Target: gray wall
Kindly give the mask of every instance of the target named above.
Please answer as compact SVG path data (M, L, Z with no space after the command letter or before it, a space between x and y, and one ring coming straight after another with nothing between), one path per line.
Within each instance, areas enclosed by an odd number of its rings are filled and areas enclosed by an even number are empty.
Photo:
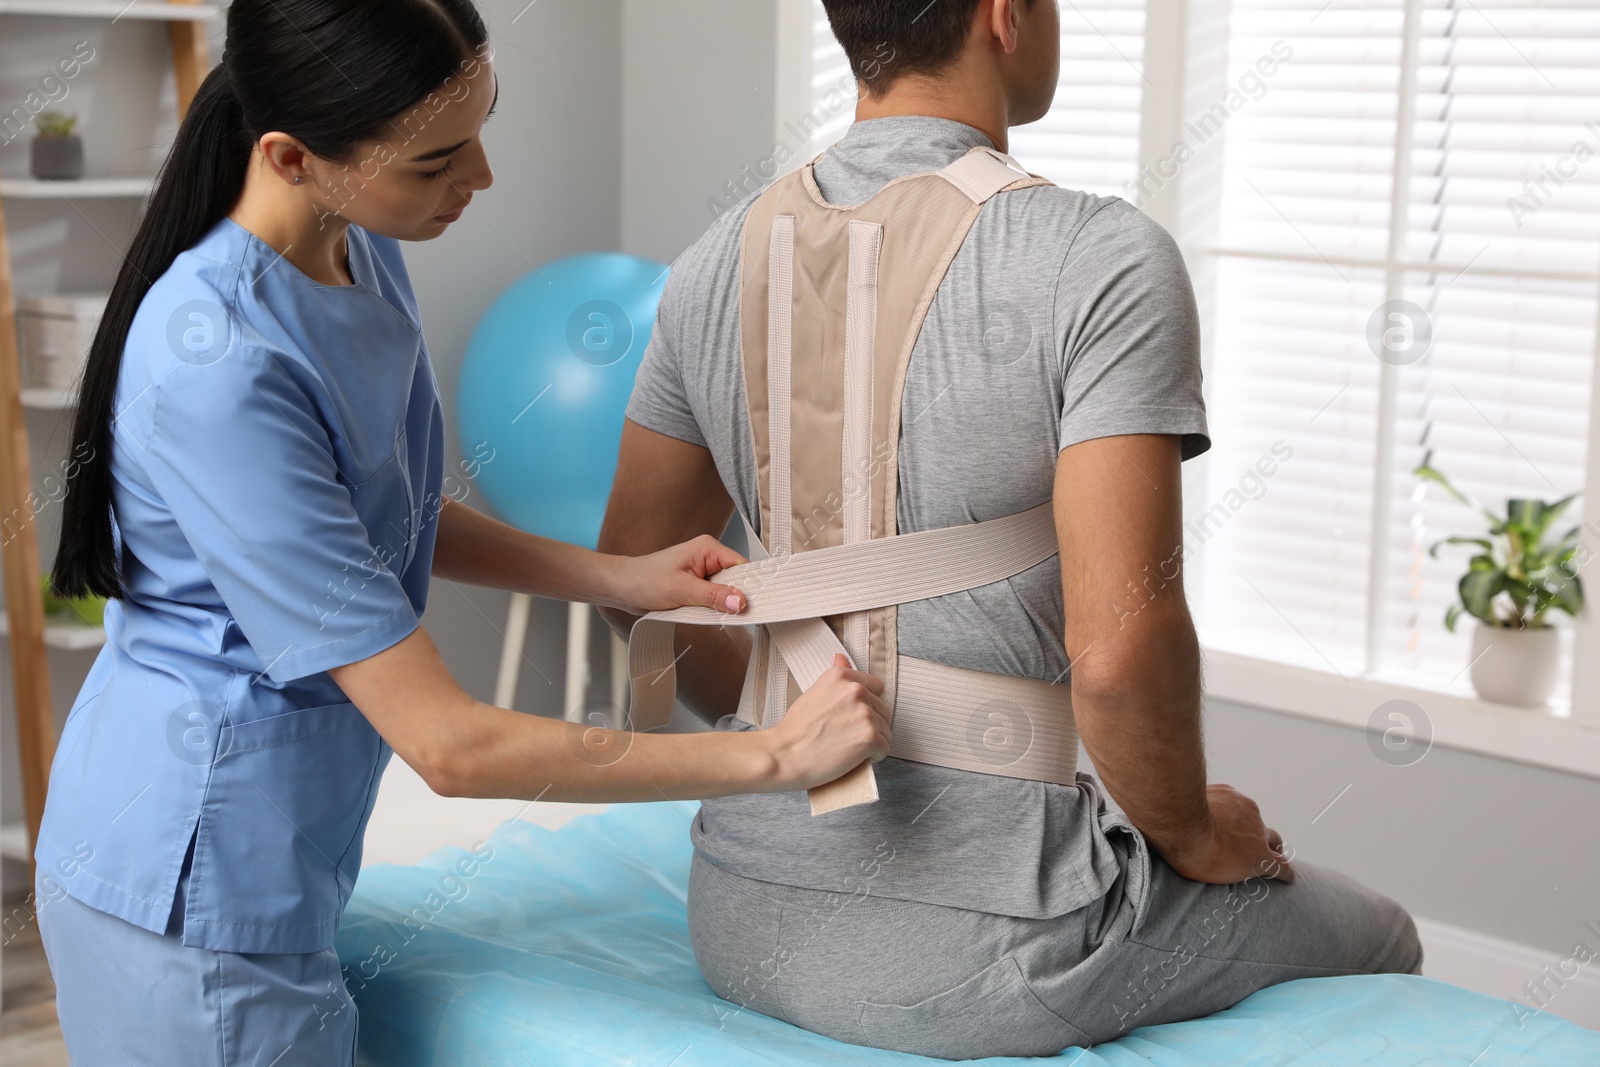
M1600 806L1600 780L1435 746L1410 766L1393 766L1375 757L1364 731L1213 699L1207 705L1207 750L1212 780L1234 785L1260 803L1264 816L1307 861L1336 868L1390 895L1419 915L1565 954L1585 935L1582 924L1600 919L1600 850L1594 841Z
M406 256L419 301L449 427L455 426L456 382L466 344L477 321L499 293L536 266L570 254L619 248L620 151L619 0L478 0L491 28L501 96L484 136L496 184L475 197L472 209L439 240L408 246ZM509 594L441 581L433 583L424 624L457 678L477 699L491 699ZM516 703L522 709L561 714L567 610L564 603L535 599ZM461 447L452 434L446 468L460 472ZM494 513L480 492L467 496L467 504ZM596 678L605 679L604 663L597 661Z
M774 154L776 4L728 0L623 0L622 55L623 119L621 220L623 251L669 262L705 230L714 217L706 202L726 196L724 187Z

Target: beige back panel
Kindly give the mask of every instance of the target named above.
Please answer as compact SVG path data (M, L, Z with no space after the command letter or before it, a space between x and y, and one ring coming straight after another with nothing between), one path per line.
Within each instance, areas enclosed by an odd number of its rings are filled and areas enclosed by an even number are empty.
M861 206L839 207L824 201L808 165L777 181L753 205L746 221L741 252L741 330L742 362L759 485L763 544L773 557L847 543L847 511L862 508L865 538L883 538L898 534L896 519L901 404L907 367L928 308L985 200L996 191L1047 184L1046 180L996 166L998 155L977 148L950 171L921 174L893 182ZM774 221L793 219L790 377L790 487L787 543L773 543L784 517L773 518L770 346L774 335L771 285ZM866 362L869 396L846 384L847 327L851 308L852 238L856 263L875 242L875 303ZM859 665L885 681L885 702L894 707L897 681L896 607L892 605L862 613L867 649L852 641L843 615L825 617ZM770 726L769 703L791 704L801 690L791 675L782 694L773 687L771 646L764 631L755 651L757 721ZM853 402L866 410L866 444L846 463L846 413ZM865 310L857 293L857 319Z

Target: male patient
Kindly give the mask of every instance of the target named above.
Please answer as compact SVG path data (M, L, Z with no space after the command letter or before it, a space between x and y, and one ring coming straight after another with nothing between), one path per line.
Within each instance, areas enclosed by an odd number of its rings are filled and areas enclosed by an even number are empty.
M708 984L737 1010L759 1011L847 1042L947 1058L1041 1055L1114 1038L1139 1026L1211 1014L1271 984L1309 976L1419 971L1421 951L1411 918L1396 904L1335 872L1297 863L1248 797L1208 780L1201 736L1200 652L1175 569L1181 554L1180 462L1207 450L1196 309L1186 269L1169 235L1124 201L1035 183L982 198L916 332L898 403L896 534L995 520L1050 501L1059 553L1000 581L897 606L898 655L1070 689L1071 710L1096 775L1066 771L1059 783L953 767L890 757L875 767L879 799L815 816L800 793L707 800L694 823L689 918L695 953ZM768 405L749 406L747 348L768 346L767 329L741 331L741 307L766 309L767 266L740 262L752 248L766 252L770 202L754 197L721 216L672 271L630 404L600 551L638 555L726 528L735 506L759 533L770 463ZM858 208L894 181L941 170L979 146L1007 152L1007 130L1047 113L1060 67L1056 0L825 0L829 19L863 86L853 128L813 166L815 212ZM679 627L683 700L720 730L755 728L735 715L752 652L746 627ZM794 333L794 381L839 375L848 339L833 333L808 352ZM794 276L825 285L829 271L849 272L851 298L896 279L857 272L854 229L849 257L828 268L797 254ZM793 462L840 454L838 441L807 440L801 429L827 391L797 395ZM893 212L878 217L884 248L919 218ZM799 249L816 215L807 205L792 239ZM634 617L609 610L610 624L626 634ZM1141 608L1127 610L1129 584L1143 587ZM895 362L905 355L881 344L873 358ZM817 506L795 493L793 516Z

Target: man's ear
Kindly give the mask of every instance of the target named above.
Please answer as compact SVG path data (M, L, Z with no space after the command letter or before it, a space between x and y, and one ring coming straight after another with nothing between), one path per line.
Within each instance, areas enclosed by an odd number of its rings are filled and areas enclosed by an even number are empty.
M982 0L988 9L990 31L1005 53L1012 54L1017 50L1019 31L1019 14L1016 6L1022 0Z

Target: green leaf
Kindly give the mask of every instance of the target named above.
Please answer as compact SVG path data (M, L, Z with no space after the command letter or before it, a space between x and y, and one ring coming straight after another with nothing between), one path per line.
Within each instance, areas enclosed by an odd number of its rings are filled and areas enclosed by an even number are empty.
M1450 606L1445 615L1445 624L1448 630L1453 633L1455 630L1456 623L1464 610L1460 603L1455 603Z
M1528 499L1513 499L1508 501L1508 525L1521 528L1523 542L1529 549L1541 545L1549 528L1561 514L1579 494L1573 493L1552 503Z
M1580 494L1574 493L1553 502L1545 505L1540 528L1540 538Z
M1426 480L1436 483L1457 500L1476 510L1489 520L1492 532L1499 532L1505 523L1501 517L1493 513L1477 500L1461 492L1452 485L1446 476L1431 466L1424 464L1415 469L1414 474Z
M1458 586L1463 608L1478 619L1492 624L1496 621L1492 609L1492 601L1505 587L1506 575L1500 570L1474 570L1463 576Z
M1479 546L1487 553L1492 553L1494 549L1493 542L1487 538L1475 537L1451 536L1436 542L1429 549L1429 555L1437 559L1437 552L1440 547L1447 544L1470 544Z
M1575 617L1582 609L1583 603L1583 593L1580 578L1576 575L1569 576L1563 573L1557 572L1550 575L1543 581L1540 598L1544 608L1557 608Z

